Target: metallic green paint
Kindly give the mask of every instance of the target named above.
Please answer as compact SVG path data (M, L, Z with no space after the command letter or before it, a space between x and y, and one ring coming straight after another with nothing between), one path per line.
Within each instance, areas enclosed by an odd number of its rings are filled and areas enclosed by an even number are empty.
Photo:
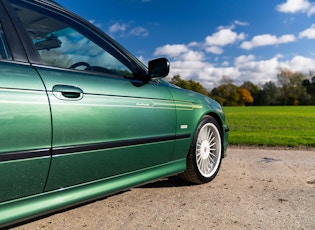
M50 175L47 182L46 191L62 188L103 178L139 170L139 169L148 168L152 166L162 164L169 161L170 153L170 149L172 151L173 141L164 142L151 144L123 147L111 149L60 155L53 156L52 163L50 171Z
M108 141L123 140L170 135L174 135L176 124L176 114L175 107L172 96L168 89L158 84L150 83L137 86L130 80L101 75L95 75L95 73L59 70L37 67L39 73L43 79L47 88L52 110L53 126L53 148L56 147L96 143ZM68 98L60 99L55 96L52 91L53 87L61 84L80 88L83 92L82 99L78 100L66 99ZM73 130L76 130L75 135Z
M0 118L0 125L1 129L0 136L0 154L4 152L10 152L33 149L50 148L51 144L51 119L49 105L44 86L40 78L31 66L25 65L20 65L8 63L0 63Z
M36 194L43 192L46 180L50 162L50 157L43 157L41 158L37 158L31 159L10 161L4 162L0 162L0 202L11 200ZM0 213L0 220L2 217Z
M182 160L175 161L153 167L103 179L88 183L44 193L37 195L24 198L15 201L7 202L0 204L0 228L7 226L8 223L12 224L16 222L50 212L53 210L58 210L62 208L89 201L89 200L102 197L105 195L126 189L130 187L151 181L161 177L168 176L179 172L185 170L186 166L186 162L183 158Z
M29 65L9 63L0 63L0 125L1 129L0 136L0 156L9 153L13 154L20 151L30 151L40 149L51 149L51 121L49 105L44 86L36 71ZM43 191L45 185L50 163L50 156L36 159L0 162L0 202L12 199L35 194Z

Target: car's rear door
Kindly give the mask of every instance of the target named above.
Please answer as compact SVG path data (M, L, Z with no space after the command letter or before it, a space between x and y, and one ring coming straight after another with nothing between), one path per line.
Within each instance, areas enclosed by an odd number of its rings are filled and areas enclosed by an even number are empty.
M64 16L59 12L40 8L35 5L21 4L16 3L14 6L17 13L29 34L43 61L43 64L34 65L46 85L50 103L53 123L52 162L46 190L51 190L150 167L168 162L172 153L175 141L176 113L172 96L167 88L155 82L145 82L139 78L132 62L122 50L117 50L114 44L106 42L86 25L69 15Z
M51 119L48 98L43 84L37 72L28 62L22 45L19 40L14 27L0 1L0 202L2 202L43 192L48 173L51 158L50 154L51 146Z

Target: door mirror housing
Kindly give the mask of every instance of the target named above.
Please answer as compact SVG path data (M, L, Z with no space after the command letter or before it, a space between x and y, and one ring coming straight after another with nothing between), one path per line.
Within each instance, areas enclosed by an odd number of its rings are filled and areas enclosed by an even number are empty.
M148 75L150 79L155 78L162 78L168 75L170 67L170 65L169 61L165 58L159 58L157 59L156 59L149 61L148 66Z

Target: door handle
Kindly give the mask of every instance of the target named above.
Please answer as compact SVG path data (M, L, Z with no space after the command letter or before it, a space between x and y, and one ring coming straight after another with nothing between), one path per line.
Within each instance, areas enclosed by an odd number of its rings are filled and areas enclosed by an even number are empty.
M83 90L75 86L65 85L57 85L53 86L52 92L55 97L61 100L79 100L83 98L83 94L84 94Z

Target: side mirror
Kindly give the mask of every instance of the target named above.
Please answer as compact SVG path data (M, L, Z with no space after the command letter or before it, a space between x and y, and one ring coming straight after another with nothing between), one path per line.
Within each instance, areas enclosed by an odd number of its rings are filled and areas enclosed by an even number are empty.
M148 66L148 74L150 78L162 78L168 75L170 67L169 61L165 58L158 58L160 59L156 59L149 61Z

